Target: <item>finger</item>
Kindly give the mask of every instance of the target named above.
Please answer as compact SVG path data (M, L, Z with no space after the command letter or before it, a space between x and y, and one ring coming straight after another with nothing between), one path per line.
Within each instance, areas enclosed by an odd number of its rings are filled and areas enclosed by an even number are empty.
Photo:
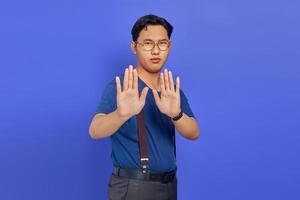
M178 76L177 75L176 82L176 93L179 94L180 94L180 80Z
M169 80L168 75L168 71L166 68L164 71L164 78L166 90L170 90Z
M169 71L169 75L170 87L171 91L174 92L175 91L174 87L173 76L171 71Z
M116 79L116 83L117 95L120 95L121 93L121 87L120 80L118 76L117 75L115 81Z
M166 92L165 91L165 86L163 74L162 72L160 75L160 88L162 93Z
M138 77L137 70L135 69L133 70L134 74L133 72L134 76L133 90L134 89L138 89Z
M147 93L149 89L148 87L144 87L141 94L140 99L141 102L144 103L145 103Z
M128 88L131 89L132 89L133 85L133 67L131 64L129 67L129 75Z
M123 91L126 91L128 88L128 68L125 69L123 84Z
M157 91L154 89L152 89L152 91L156 104L159 105L161 100L160 99L160 98Z

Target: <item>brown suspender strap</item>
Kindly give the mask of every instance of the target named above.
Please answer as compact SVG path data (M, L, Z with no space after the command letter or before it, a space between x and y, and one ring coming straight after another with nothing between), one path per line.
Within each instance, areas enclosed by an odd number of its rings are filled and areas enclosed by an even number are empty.
M143 170L143 173L146 173L147 171L149 158L148 157L147 140L145 124L144 109L142 109L140 113L138 115L138 125L139 139L140 155L140 159Z
M140 155L140 159L143 170L143 173L146 173L149 165L148 151L147 146L147 137L146 133L145 122L144 109L142 109L140 113L139 113L137 117L138 123L138 129L139 141ZM176 134L174 133L173 139L174 149L174 153L176 159L176 142L175 138Z

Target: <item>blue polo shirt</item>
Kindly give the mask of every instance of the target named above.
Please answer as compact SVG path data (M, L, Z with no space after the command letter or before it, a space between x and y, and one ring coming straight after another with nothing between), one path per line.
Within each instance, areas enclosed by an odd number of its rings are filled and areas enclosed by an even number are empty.
M175 127L171 120L171 118L160 112L157 106L151 89L149 88L146 98L144 109L146 131L148 147L149 167L150 170L164 172L173 170L177 167L174 152L173 137L175 134ZM110 137L112 146L111 158L114 166L118 166L126 168L141 168L140 159L138 137L137 114L128 120ZM107 114L117 110L116 97L116 87L115 78L106 85L106 86L102 94L100 102L96 113L103 113ZM180 90L181 102L181 108L184 113L191 117L195 117L188 103L188 101L182 90ZM139 95L146 85L139 77L138 82ZM121 85L123 84L123 77L120 77Z

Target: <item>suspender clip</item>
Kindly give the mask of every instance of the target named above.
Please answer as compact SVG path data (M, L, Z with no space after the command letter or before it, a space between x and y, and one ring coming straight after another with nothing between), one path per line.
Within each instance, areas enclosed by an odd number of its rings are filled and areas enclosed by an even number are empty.
M149 159L147 158L141 158L142 168L142 173L145 174L147 173L148 169L148 163Z

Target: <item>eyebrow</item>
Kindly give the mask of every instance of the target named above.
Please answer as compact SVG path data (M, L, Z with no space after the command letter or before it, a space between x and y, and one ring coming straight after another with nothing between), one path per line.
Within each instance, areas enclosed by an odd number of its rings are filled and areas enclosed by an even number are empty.
M164 39L166 38L158 40L159 41L168 41L168 39ZM142 41L154 41L151 39L145 39Z

